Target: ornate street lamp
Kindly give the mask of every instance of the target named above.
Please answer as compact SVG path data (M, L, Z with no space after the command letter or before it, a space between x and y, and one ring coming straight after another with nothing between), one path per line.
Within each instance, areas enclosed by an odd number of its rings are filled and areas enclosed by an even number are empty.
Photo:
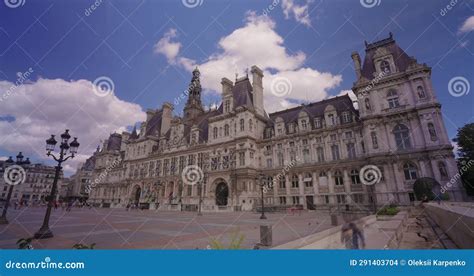
M198 212L197 216L202 216L201 208L202 202L203 185L206 181L207 183L207 172L204 172L204 174L203 179L199 182L198 186L199 192Z
M264 212L264 187L265 183L264 178L265 180L265 175L262 173L260 173L256 179L256 181L259 181L259 183L261 190L261 214L260 219L267 219Z
M61 164L70 158L74 158L80 144L78 142L75 136L72 142L68 142L71 137L67 128L64 133L60 135L61 139L59 157L56 157L53 153L57 142L52 134L49 139L46 140L46 146L47 156L51 156L57 162L57 166L55 168L55 176L52 187L51 192L48 199L48 204L45 216L41 228L35 233L34 238L39 239L52 238L53 234L49 227L49 222L54 200L57 192L57 186L61 170L62 169ZM68 156L68 152L70 153Z
M19 166L31 164L28 157L24 162L22 152L18 152L20 153L16 157L16 162L14 162L11 156L5 162L7 166L4 173L4 178L8 179L11 178L15 178L10 180L16 183L6 183L10 185L4 207L3 206L2 215L0 218L0 224L8 224L7 216L7 212L10 202L14 186L18 184L22 184L26 178L26 173L23 168L18 168L17 167L18 171L12 171L16 168L10 167L15 164ZM21 179L16 179L19 177ZM8 169L9 167L11 171Z

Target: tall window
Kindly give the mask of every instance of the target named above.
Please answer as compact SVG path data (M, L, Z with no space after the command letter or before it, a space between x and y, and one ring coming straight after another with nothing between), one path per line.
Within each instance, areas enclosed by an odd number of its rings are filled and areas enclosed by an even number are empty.
M423 86L421 86L421 85L417 87L417 93L419 98L422 99L426 97L426 96Z
M228 100L226 100L224 106L224 108L226 113L230 112L230 101Z
M305 120L301 120L302 131L303 130L307 130L307 121Z
M392 89L388 92L387 96L387 100L389 105L389 108L395 108L400 106L399 102L399 98L396 90Z
M318 162L324 162L324 151L322 147L318 147L317 150L317 154Z
M430 137L432 141L436 141L437 139L437 134L433 123L428 123L428 129L430 136Z
M298 176L297 174L293 174L292 177L292 188L298 188L299 186L299 181Z
M338 145L335 145L331 146L331 148L332 156L333 160L339 160L340 158L339 149Z
M417 174L417 170L416 166L412 163L405 163L403 167L405 178L407 180L415 180L418 178Z
M239 160L240 166L245 166L245 152L240 152L239 155Z
M328 115L329 125L331 126L335 126L336 124L335 118L334 114L330 114Z
M336 170L334 174L335 185L343 185L343 176L341 172L342 171Z
M342 114L342 119L343 123L350 123L352 120L351 113L347 111L344 111Z
M309 149L304 149L303 152L304 162L308 163L309 161L310 163L310 153Z
M371 139L373 148L376 149L378 148L378 141L376 132L371 132Z
M267 168L272 168L273 166L273 164L272 159L267 159Z
M365 106L366 110L371 110L370 98L369 100L369 98L365 98L364 103L365 101Z
M319 118L315 118L314 120L315 128L321 128L322 126L321 122L321 118L317 117Z
M279 181L279 188L281 189L285 189L286 187L286 181L285 176L280 176Z
M245 120L244 119L240 119L240 131L244 131L245 129Z
M384 60L380 63L380 71L387 74L391 72L390 65L388 61Z
M310 173L305 173L304 177L303 181L304 180L305 187L312 187L313 185L312 178L312 174Z
M253 130L253 123L252 119L249 119L249 131L252 132Z
M447 165L443 162L439 162L438 165L439 172L442 179L446 179L448 178L448 174L446 166Z
M218 135L218 129L219 128L215 127L213 129L213 138L216 139L217 139Z
M278 160L278 164L280 167L284 166L284 156L282 152L280 152L277 154Z
M352 170L351 171L351 180L352 184L356 185L361 183L358 170L354 170L356 169Z
M411 145L409 136L409 132L408 128L404 125L403 124L400 124L396 125L393 131L394 134L397 147L398 150L403 150L411 148Z
M224 136L229 136L230 128L228 124L226 124L224 128Z
M347 148L348 158L350 159L354 159L356 158L356 154L355 145L354 143L349 143L347 144Z

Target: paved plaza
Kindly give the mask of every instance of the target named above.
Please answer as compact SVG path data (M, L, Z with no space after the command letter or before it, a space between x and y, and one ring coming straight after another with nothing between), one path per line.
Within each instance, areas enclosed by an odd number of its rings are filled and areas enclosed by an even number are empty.
M63 249L71 248L76 243L88 244L96 243L96 249L185 249L208 248L212 239L220 240L224 246L229 244L232 236L243 234L244 238L242 248L253 248L255 244L260 243L260 225L265 224L272 225L273 237L273 246L282 244L322 231L331 227L331 221L327 212L307 211L296 214L274 213L267 214L267 220L259 220L260 214L251 212L205 213L198 217L196 212L174 212L143 210L105 209L76 209L69 212L59 209L53 211L50 222L50 226L55 236L51 239L41 240L35 240L33 244L34 248ZM40 228L46 208L24 208L20 210L9 209L9 225L0 225L0 248L16 248L16 241L21 238L31 237Z

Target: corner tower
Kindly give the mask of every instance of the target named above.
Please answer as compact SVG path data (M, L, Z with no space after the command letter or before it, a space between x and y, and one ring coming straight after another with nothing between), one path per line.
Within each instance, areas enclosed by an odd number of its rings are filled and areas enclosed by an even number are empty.
M202 114L204 111L201 100L201 92L202 90L200 82L200 73L197 67L193 71L192 79L187 90L188 94L188 99L185 106L184 111L184 120L192 120Z

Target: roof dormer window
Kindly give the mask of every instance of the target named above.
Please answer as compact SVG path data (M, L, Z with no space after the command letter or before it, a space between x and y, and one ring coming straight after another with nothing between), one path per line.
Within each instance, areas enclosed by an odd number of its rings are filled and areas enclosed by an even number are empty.
M381 60L380 67L380 71L384 73L385 74L390 74L391 72L390 64L387 60L383 60L382 62Z

